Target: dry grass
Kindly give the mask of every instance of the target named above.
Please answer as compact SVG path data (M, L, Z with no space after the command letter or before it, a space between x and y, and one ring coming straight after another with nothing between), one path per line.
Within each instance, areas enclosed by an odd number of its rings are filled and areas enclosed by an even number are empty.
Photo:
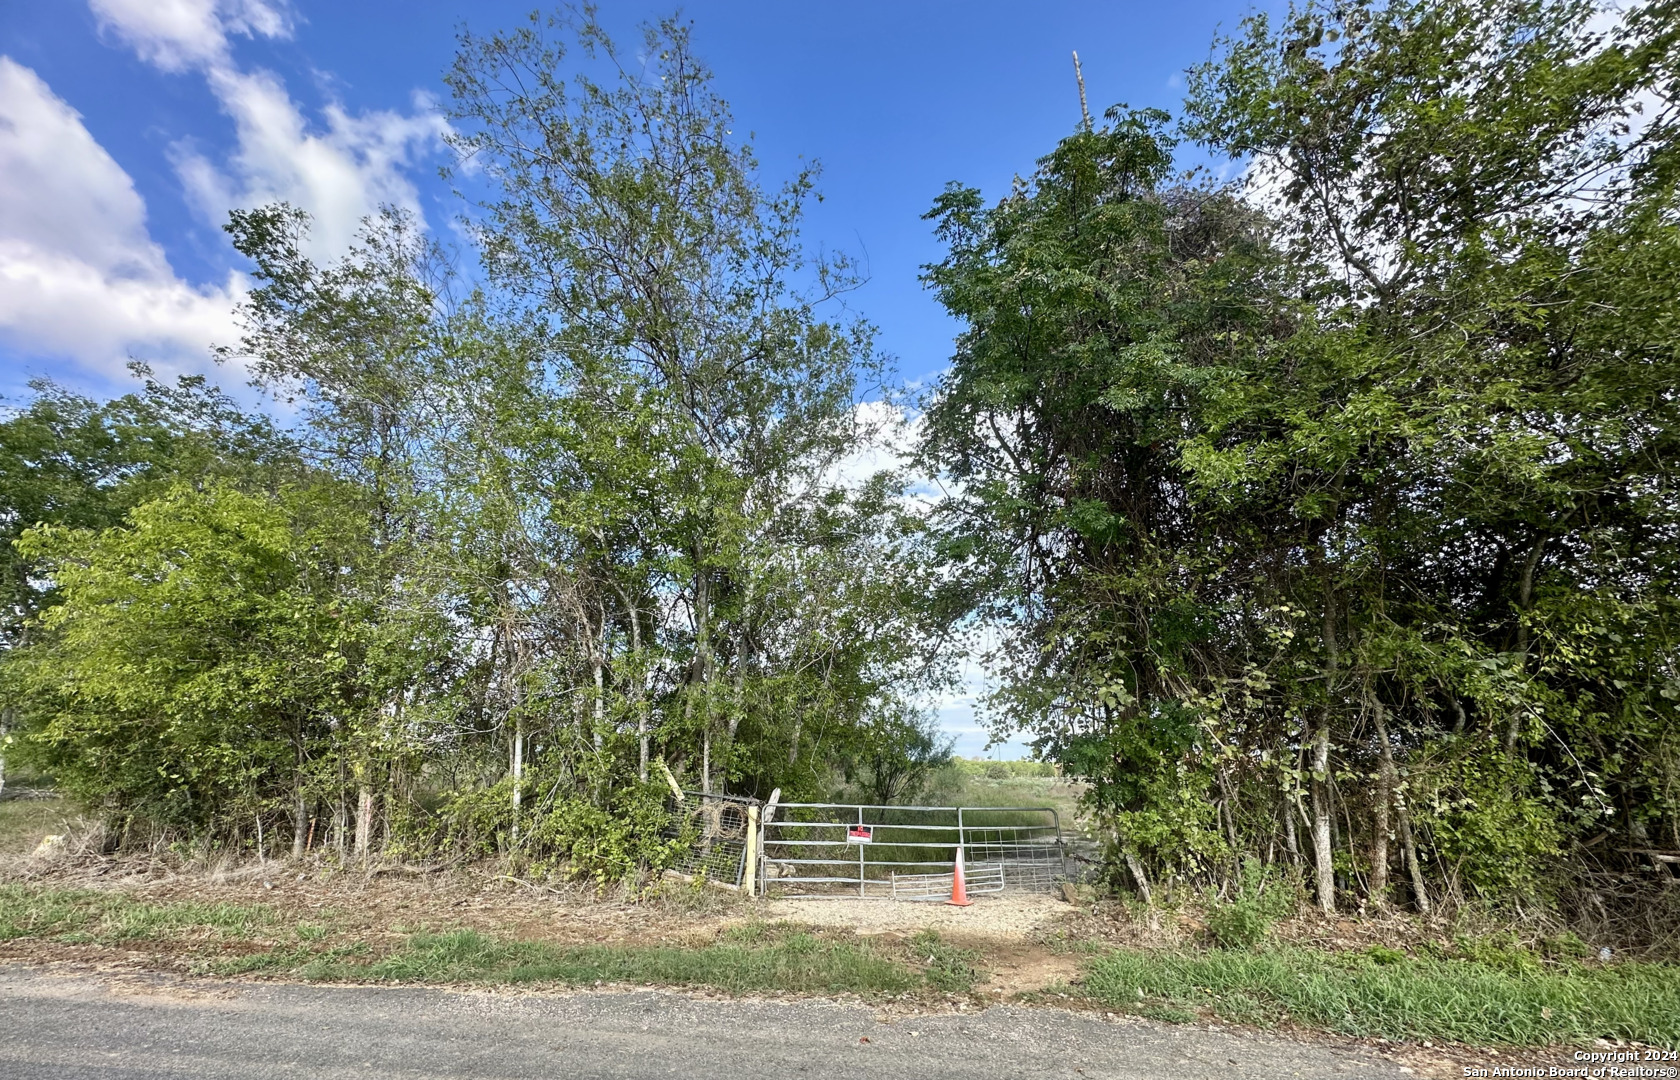
M66 800L55 796L35 797L33 792L9 789L0 804L0 858L28 855L49 835L61 835L78 831L86 827Z

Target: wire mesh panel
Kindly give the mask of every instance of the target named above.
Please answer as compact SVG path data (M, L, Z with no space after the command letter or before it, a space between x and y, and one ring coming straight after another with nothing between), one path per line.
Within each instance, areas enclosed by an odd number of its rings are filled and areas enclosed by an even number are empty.
M966 860L981 864L994 863L1007 868L1008 884L1012 887L1049 890L1067 878L1067 847L1053 809L1036 811L1051 816L1053 825L1022 822L1023 815L1034 812L1020 809L971 807L961 810L961 834Z
M736 796L685 793L683 801L667 800L669 820L661 834L668 839L681 840L688 845L685 855L671 867L678 872L694 876L703 875L710 881L739 886L743 881L747 857L749 830L752 826L749 808L758 804L757 800Z
M998 865L1009 887L1048 888L1065 877L1063 840L1056 811L1047 807L979 808L856 805L852 804L784 804L776 807L764 824L760 879L766 891L784 896L845 896L892 898L894 875L944 875L947 883L959 843L965 847L965 865Z

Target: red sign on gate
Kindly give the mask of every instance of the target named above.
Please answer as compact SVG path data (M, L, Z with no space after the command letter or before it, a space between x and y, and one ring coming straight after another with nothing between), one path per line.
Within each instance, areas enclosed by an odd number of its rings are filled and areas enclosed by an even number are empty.
M872 843L872 827L864 825L848 826L847 837L847 843Z

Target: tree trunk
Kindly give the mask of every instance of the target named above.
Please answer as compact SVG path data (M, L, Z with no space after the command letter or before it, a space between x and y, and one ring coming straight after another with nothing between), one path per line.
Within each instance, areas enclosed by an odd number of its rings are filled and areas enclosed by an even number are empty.
M1408 867L1415 901L1419 913L1426 917L1432 916L1433 907L1421 869L1404 799L1398 802L1397 811L1398 830L1404 859Z
M604 712L604 661L601 650L596 650L591 657L592 675L594 697L593 710L593 745L597 755L603 751L605 719Z
M1379 747L1379 770L1376 798L1373 810L1373 838L1371 854L1372 872L1368 887L1368 896L1379 905L1386 904L1389 870L1389 848L1390 806L1393 796L1395 771L1392 750L1386 725L1385 710L1381 703L1373 700L1373 715Z
M1517 660L1519 677L1525 671L1530 642L1526 616L1532 605L1533 582L1536 569L1544 550L1547 538L1541 537L1532 547L1525 561L1519 585L1517 638ZM1506 754L1514 754L1521 729L1522 710L1520 706L1513 709L1509 718L1505 742Z
M1282 801L1282 813L1284 822L1286 847L1292 863L1298 868L1301 864L1301 853L1298 840L1295 820L1297 811L1294 802L1293 792L1285 792Z
M355 828L355 853L357 857L365 860L369 853L375 805L375 796L373 788L367 779L364 771L358 785L358 803Z
M5 772L6 760L4 751L7 736L11 726L14 710L10 706L0 709L0 795L3 795L5 784Z
M620 591L629 618L631 637L631 648L630 665L633 673L632 688L633 699L632 706L635 713L638 743L638 775L640 781L646 782L648 773L649 753L648 715L644 705L646 697L641 659L641 644L639 622L639 613L626 594Z
M1141 863L1131 851L1123 849L1123 858L1138 888L1140 897L1147 906L1152 906L1152 890L1145 870Z
M1339 660L1336 632L1336 609L1327 569L1324 573L1324 604L1323 627L1325 700L1320 710L1312 742L1311 771L1312 837L1314 850L1317 902L1323 912L1333 913L1335 906L1334 869L1330 798L1328 789L1331 724L1335 683Z
M1236 819L1237 803L1236 792L1225 769L1221 768L1216 771L1216 779L1221 791L1221 805L1220 810L1226 824L1227 836L1233 856L1241 855L1241 846Z
M745 687L748 659L746 652L746 634L744 626L738 630L736 637L736 647L735 668L733 679L730 714L728 724L728 740L732 747L740 724L744 717L745 699Z
M703 794L710 794L712 790L711 775L711 741L713 721L712 683L714 678L710 638L709 584L697 548L695 567L695 608L697 656L702 695L702 752L701 785Z
M512 781L511 805L512 813L511 839L514 844L518 844L521 807L522 803L523 747L524 738L522 713L516 711L514 723L514 731L510 748L510 777Z
M1312 774L1310 795L1312 812L1311 836L1313 845L1317 901L1320 909L1329 914L1334 911L1334 869L1328 783L1330 732L1327 706L1313 738L1311 764Z
M731 710L728 723L728 739L732 748L740 723L744 717L745 683L749 661L748 648L748 635L749 620L754 591L750 581L747 587L734 638L735 668L733 675Z
M739 726L744 717L745 703L745 687L748 663L748 650L747 618L743 610L735 635L735 650L730 709L727 725L727 736L725 746L725 770L723 778L724 791L727 791L728 767L734 756L733 751ZM749 588L746 601L750 604L751 592Z
M304 751L301 732L295 732L294 737L294 820L293 855L294 859L300 859L305 855L308 835L307 811L305 789L304 762Z
M339 782L334 805L334 847L341 862L345 859L347 852L348 829L347 782L343 754L339 754Z
M805 708L800 708L795 713L792 737L788 758L788 764L792 766L797 763L805 713ZM822 686L822 701L826 703L827 699L827 692L831 681L833 662L833 656L831 654L825 658Z

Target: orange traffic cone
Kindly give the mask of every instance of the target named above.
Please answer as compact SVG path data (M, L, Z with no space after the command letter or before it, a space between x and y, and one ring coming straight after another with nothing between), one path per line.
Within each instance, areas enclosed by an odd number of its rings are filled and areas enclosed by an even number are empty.
M958 845L956 852L954 867L952 894L948 904L954 906L970 906L973 902L967 897L964 870L964 863L962 847Z

